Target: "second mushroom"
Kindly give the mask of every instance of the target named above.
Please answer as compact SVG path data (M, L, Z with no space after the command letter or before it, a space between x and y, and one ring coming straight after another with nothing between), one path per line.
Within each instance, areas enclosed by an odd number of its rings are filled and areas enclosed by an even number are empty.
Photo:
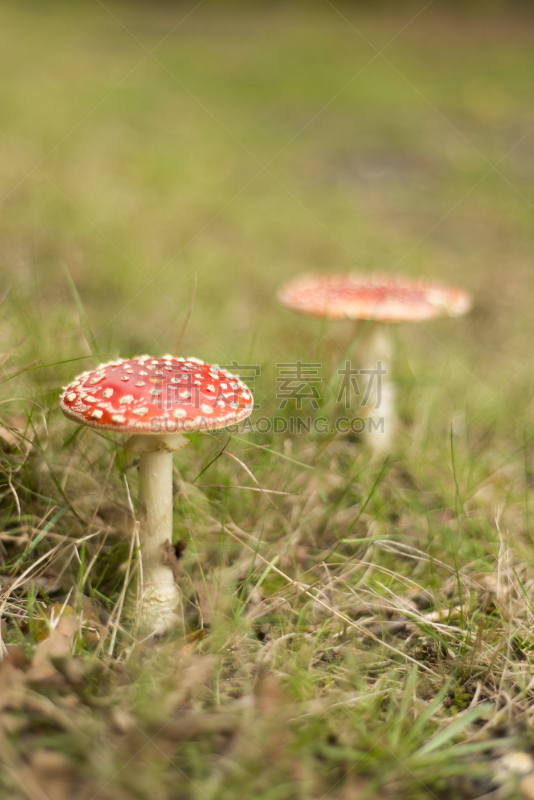
M395 387L389 375L393 355L389 327L389 323L422 322L442 316L460 316L471 308L471 297L464 290L427 281L404 278L399 279L364 273L345 275L316 275L302 276L282 287L279 293L280 302L288 308L306 315L336 321L347 319L357 323L356 337L363 321L368 321L363 333L358 361L371 381L373 372L380 370L381 383L378 395L378 376L374 386L367 385L367 407L361 411L367 417L366 436L373 450L378 453L387 453L392 447L395 418Z

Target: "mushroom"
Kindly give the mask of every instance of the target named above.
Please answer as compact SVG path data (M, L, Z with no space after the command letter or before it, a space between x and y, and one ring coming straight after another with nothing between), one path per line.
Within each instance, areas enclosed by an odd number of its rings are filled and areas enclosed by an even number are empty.
M460 316L471 308L471 296L463 290L426 281L404 278L400 279L364 274L345 275L320 275L302 276L282 287L278 295L281 303L289 309L311 316L334 320L350 319L358 321L358 330L363 319L372 323L364 338L365 353L363 364L374 384L367 387L368 402L363 412L370 418L366 427L367 438L374 451L380 453L389 451L392 443L392 423L395 417L395 396L394 385L388 375L392 352L388 323L420 322L443 316ZM379 378L375 383L371 372L382 369L381 391L379 396Z
M177 623L180 596L171 568L164 563L163 549L172 539L173 501L173 453L188 443L182 432L214 431L236 423L249 416L253 408L252 393L238 377L216 365L211 366L195 358L177 358L170 356L156 358L146 355L130 359L114 361L82 374L66 387L60 401L63 413L71 420L95 429L131 434L125 444L127 449L140 453L138 511L142 566L141 607L141 627L153 632L162 632Z

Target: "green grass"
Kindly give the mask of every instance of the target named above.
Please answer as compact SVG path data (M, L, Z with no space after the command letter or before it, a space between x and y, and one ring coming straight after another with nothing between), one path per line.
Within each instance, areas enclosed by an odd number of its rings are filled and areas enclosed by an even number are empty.
M195 10L178 4L10 4L0 15L0 222L0 256L2 268L0 415L2 636L9 655L0 665L0 787L10 799L191 800L352 800L356 798L520 798L520 773L510 765L513 752L532 752L533 570L532 516L534 433L532 334L534 313L532 151L532 20L522 12L472 14L411 6L392 12L317 4L253 9L205 3ZM136 461L113 436L77 429L60 414L58 392L78 372L120 355L169 353L176 346L196 281L195 304L180 351L211 362L259 365L255 417L296 418L296 408L278 409L276 363L321 362L322 387L334 386L354 333L349 324L325 324L291 315L275 304L278 285L302 271L355 269L402 273L458 283L473 292L475 308L467 318L399 327L395 332L399 419L395 450L379 460L355 436L255 433L196 435L176 457L175 537L187 545L181 563L186 629L154 641L137 642L124 579L135 574L131 504L137 493ZM47 619L65 605L85 621L72 650L39 674L36 653L50 630ZM333 420L340 412L333 392L324 391L319 414Z

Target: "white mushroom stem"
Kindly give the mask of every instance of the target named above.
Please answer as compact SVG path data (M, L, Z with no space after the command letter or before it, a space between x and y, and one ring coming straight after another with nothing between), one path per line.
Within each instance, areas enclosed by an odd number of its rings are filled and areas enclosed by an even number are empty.
M388 323L372 322L368 332L364 337L361 346L361 356L359 360L362 365L360 369L369 370L365 390L368 395L365 407L362 411L362 417L366 418L365 433L365 439L375 454L380 455L385 455L391 450L394 437L395 417L395 388L391 374L392 350L391 336Z
M131 437L126 443L126 448L140 453L138 510L139 532L142 568L142 584L140 588L141 609L139 621L141 628L150 632L162 632L176 625L179 621L178 611L180 607L181 595L175 583L172 569L164 563L164 544L172 542L173 522L173 452L187 444L188 440L179 434L139 434Z

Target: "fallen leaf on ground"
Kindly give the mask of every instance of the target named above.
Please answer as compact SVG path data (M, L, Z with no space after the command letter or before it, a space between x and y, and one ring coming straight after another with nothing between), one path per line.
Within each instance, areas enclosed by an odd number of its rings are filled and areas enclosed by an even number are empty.
M66 657L70 654L74 638L79 628L79 622L75 617L63 614L47 639L38 644L35 650L31 666L27 674L28 680L33 683L46 683L50 681L54 684L58 678L60 683L63 682L63 678L56 668L53 663L54 659Z
M38 641L44 641L49 637L50 633L57 625L61 616L64 614L67 616L74 616L74 609L69 605L64 606L62 603L56 602L40 610L34 617L33 628L34 638Z
M28 666L28 662L23 652L17 647L10 651L8 655L0 662L0 709L8 708L17 708L22 700L24 694L25 670Z

